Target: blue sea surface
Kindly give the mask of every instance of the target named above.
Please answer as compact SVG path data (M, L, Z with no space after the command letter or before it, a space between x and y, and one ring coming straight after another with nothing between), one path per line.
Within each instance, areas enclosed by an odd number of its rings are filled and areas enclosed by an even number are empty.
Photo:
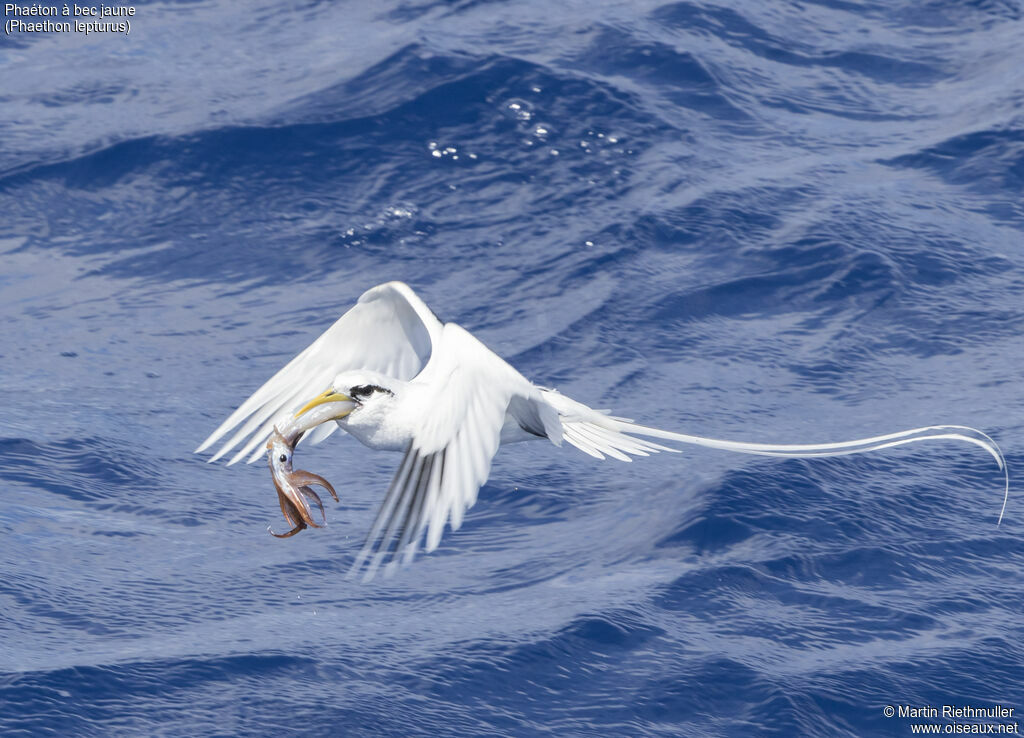
M18 32L0 39L0 735L910 736L914 723L1014 723L1024 708L1024 502L1014 477L1024 466L1024 4L1017 0L515 2L406 0L367 2L136 2L129 34ZM712 437L775 443L833 442L944 422L983 428L1004 447L1012 479L1006 517L997 528L1004 476L982 448L943 440L839 459L781 460L690 447L625 464L540 442L503 449L464 526L396 576L364 584L344 578L399 460L340 435L296 451L297 464L332 479L342 499L327 506L328 527L278 541L265 530L285 528L266 466L209 464L191 451L245 398L375 284L395 279L409 282L440 316L468 328L535 382L649 425ZM1013 707L1011 719L886 718L885 706Z

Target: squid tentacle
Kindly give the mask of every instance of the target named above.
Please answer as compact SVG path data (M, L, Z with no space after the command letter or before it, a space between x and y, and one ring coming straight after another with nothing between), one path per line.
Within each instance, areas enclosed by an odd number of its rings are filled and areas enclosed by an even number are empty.
M309 521L311 526L319 528L326 526L326 517L324 508L321 500L317 493L309 486L298 487L298 492L313 499L319 510L321 515L321 524Z
M297 470L291 473L290 480L301 485L305 485L307 489L312 485L317 485L326 489L331 495L336 502L341 502L332 485L324 478L319 475L303 470Z

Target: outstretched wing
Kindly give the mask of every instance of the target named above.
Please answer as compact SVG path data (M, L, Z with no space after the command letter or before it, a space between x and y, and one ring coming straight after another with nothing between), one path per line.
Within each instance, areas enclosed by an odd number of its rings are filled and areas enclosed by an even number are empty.
M434 344L442 329L440 321L408 285L400 282L389 282L365 291L356 304L309 346L273 376L224 421L195 451L200 453L237 428L209 461L215 461L240 444L244 444L228 463L233 464L250 454L249 463L262 456L264 445L275 424L287 418L312 397L325 389L340 371L366 369L404 380L413 379L429 361ZM321 439L337 426L326 423L327 431L319 433Z
M433 551L439 544L446 521L454 531L460 527L465 513L476 501L478 491L487 479L494 455L497 451L508 406L516 397L518 407L528 407L533 431L560 444L561 430L557 412L544 401L539 389L460 326L446 324L427 367L408 388L406 401L414 414L416 430L353 567L354 574L367 565L364 578L370 579L384 559L390 557L389 569L401 559L407 563L412 560L426 531L426 551Z

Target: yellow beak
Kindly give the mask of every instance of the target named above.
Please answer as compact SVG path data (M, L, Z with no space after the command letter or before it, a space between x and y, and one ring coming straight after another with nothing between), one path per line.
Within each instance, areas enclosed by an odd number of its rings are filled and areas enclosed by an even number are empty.
M350 397L342 393L333 391L332 387L319 395L300 409L295 415L296 419L315 407L326 403L337 402L347 402L352 403L353 401Z

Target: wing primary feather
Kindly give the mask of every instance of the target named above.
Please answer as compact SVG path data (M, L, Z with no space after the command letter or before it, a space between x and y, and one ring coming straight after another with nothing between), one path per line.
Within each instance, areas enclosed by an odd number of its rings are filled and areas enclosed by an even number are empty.
M392 481L361 549L348 573L349 578L354 576L362 566L366 559L373 550L373 545L390 516L405 478L408 474L413 461L413 452L410 444Z
M229 432L236 426L251 415L257 416L249 421L252 427L262 422L259 413L271 403L294 390L287 383L278 389L275 379L285 374L291 369L300 364L308 349L294 358L259 388L238 408L196 449L195 453L200 453L208 448ZM221 453L226 453L230 448L223 449Z
M457 466L459 474L456 480L456 484L452 485L450 496L461 507L468 505L472 494L471 488L475 479L471 454L467 447L473 441L463 436L461 452L457 461ZM461 525L461 514L459 514L456 522Z
M464 488L464 496L457 511L453 507L451 525L453 531L457 530L461 525L463 513L466 509L474 504L480 485L486 480L488 460L484 446L487 440L484 435L480 416L483 411L482 403L479 397L469 418L472 422L472 432L468 435L466 444L471 463L470 467L471 473L470 484Z
M444 525L446 521L448 509L459 490L442 488L437 491L436 498L427 513L430 517L424 523L430 527L427 533L426 549L428 553L436 549L443 534ZM458 454L453 461L457 463L460 457Z
M412 449L415 458L402 488L394 509L390 514L387 526L382 535L375 545L375 551L368 565L363 577L363 583L368 582L372 579L383 560L391 549L392 543L400 527L401 523L408 514L408 507L411 501L411 495L415 488L415 484L410 484L411 480L418 479L426 459L416 451Z
M249 434L266 420L261 412L274 402L283 403L290 394L294 392L294 388L285 386L249 413L234 423L245 421L242 425L221 447L209 461L213 462L225 455ZM232 430L233 426L221 427L213 434L196 451L201 452L218 439ZM233 419L229 418L225 425ZM275 410L271 415L277 415Z
M471 414L467 418L463 431L460 435L461 444L460 457L464 471L462 485L453 489L447 496L449 504L448 509L451 531L456 531L461 527L463 512L470 502L472 480L477 478L475 466L476 465L474 449L478 439L475 417Z
M500 441L500 434L492 432L481 435L480 462L478 475L468 489L469 493L466 498L466 504L463 512L473 506L477 500L480 489L489 476L494 457L497 452ZM507 402L503 404L492 402L491 407L492 415L490 428L500 427L500 423L506 412Z
M401 534L386 569L386 575L392 574L399 562L399 556L412 541L416 528L416 520L422 509L427 493L437 453L427 456L421 468L410 500L407 506L401 528Z
M446 475L446 468L448 464L448 448L442 449L440 461L435 465L425 498L424 507L421 511L416 524L416 528L411 547L405 553L410 562L418 549L427 526L428 518L432 509L438 504L443 492Z
M413 510L398 546L398 551L403 554L403 561L407 562L412 560L411 552L416 548L419 538L425 510L428 508L433 493L432 484L435 474L435 468L443 464L445 449L438 454L431 455L431 466L422 490L417 492Z
M425 495L423 499L423 504L418 511L414 524L412 540L402 553L403 559L403 564L409 564L413 559L418 548L426 522L425 516L437 501L444 482L447 453L447 447L441 451L440 462L435 462Z

